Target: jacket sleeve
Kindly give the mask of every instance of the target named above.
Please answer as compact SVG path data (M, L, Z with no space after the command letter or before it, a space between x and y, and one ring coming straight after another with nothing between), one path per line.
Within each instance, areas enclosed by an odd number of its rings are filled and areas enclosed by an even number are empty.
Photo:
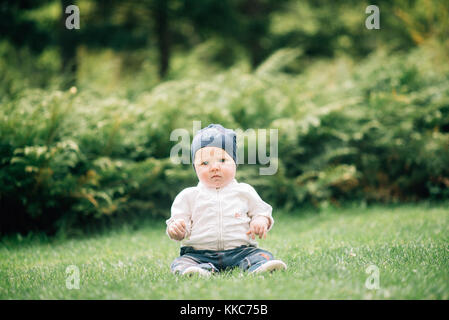
M272 207L261 199L261 198L253 187L247 184L248 194L249 194L248 201L248 206L249 210L248 214L251 219L253 219L259 216L263 216L269 218L270 222L268 229L269 230L271 229L274 223L274 220L272 216Z
M191 226L191 215L190 198L192 194L192 188L187 188L180 192L176 197L171 207L171 216L166 222L167 226L166 231L168 237L168 228L172 222L179 219L183 219L186 224L186 232L185 239L190 238Z

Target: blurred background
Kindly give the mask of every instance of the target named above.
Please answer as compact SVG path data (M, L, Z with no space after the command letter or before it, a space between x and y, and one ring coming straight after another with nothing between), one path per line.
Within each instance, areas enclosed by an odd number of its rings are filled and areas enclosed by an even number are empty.
M449 200L449 2L441 0L363 1L225 0L143 0L139 1L1 0L0 5L0 235L17 232L41 231L51 235L59 231L76 234L114 223L138 221L147 217L167 219L173 198L185 187L196 185L197 179L191 166L172 163L169 158L171 148L178 142L170 140L170 133L179 127L192 131L193 121L201 121L203 126L216 122L233 129L279 129L279 168L274 176L260 176L257 165L239 165L236 179L252 184L264 199L278 209L300 214L303 207L341 206L347 203L369 204ZM380 10L380 30L368 30L365 25L367 5L377 5ZM73 3L80 9L80 29L67 30L65 8Z

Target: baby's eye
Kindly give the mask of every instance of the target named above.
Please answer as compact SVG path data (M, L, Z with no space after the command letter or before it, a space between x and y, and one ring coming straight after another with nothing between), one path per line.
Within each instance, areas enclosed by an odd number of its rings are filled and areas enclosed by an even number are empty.
M208 165L209 162L208 161L204 161L200 164L203 165Z
M221 159L220 162L223 162L221 163L226 162L226 159L225 158Z

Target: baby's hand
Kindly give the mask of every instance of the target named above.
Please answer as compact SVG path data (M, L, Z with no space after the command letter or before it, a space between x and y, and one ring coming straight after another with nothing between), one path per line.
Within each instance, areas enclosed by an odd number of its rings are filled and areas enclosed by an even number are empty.
M250 230L245 234L250 235L250 238L255 239L255 235L259 235L259 239L266 238L267 231L269 224L269 219L263 216L258 216L251 221L250 226Z
M186 224L184 220L180 219L173 221L169 226L167 231L170 238L180 241L180 240L184 239L186 231Z

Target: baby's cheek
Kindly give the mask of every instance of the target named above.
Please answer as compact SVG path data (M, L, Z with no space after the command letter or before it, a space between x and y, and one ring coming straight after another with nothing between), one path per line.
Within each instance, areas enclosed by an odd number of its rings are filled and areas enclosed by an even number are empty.
M203 168L198 168L197 171L197 176L200 181L206 184L208 184L208 171Z
M222 168L222 172L223 171L225 177L229 179L233 179L235 176L236 170L235 165L227 165Z
M204 170L201 166L197 166L195 167L197 176L200 180L203 179L204 175Z

